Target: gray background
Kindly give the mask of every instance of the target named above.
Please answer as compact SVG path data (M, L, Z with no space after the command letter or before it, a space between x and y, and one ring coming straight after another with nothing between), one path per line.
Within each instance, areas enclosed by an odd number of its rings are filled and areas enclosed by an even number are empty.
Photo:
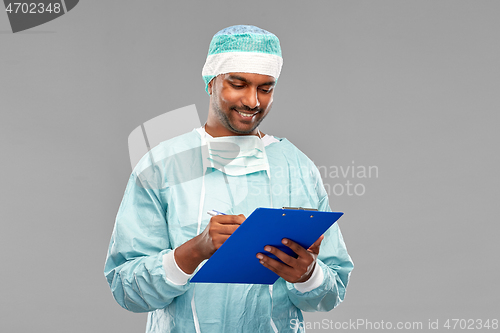
M70 13L24 33L11 34L6 13L0 13L1 207L1 285L0 332L143 332L146 315L127 312L113 300L102 271L115 216L130 172L127 140L129 133L142 123L162 113L194 103L205 121L208 107L201 71L212 35L229 24L254 24L275 33L281 40L285 63L276 90L274 108L261 127L264 132L288 138L320 166L378 166L379 178L361 179L324 177L329 186L348 181L365 185L365 195L331 195L331 208L346 213L339 223L355 265L345 302L330 313L305 314L308 321L331 320L335 322L364 319L374 322L423 321L425 329L429 320L464 319L500 319L498 209L500 195L498 142L500 70L500 1L254 1L249 2L137 1L82 1Z

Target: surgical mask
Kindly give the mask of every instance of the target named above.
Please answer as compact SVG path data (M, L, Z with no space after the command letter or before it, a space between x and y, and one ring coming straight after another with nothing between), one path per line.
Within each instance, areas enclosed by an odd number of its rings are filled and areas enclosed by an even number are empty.
M219 170L227 175L234 176L239 176L261 171L266 171L269 178L270 172L269 164L262 139L254 135L247 135L245 136L229 136L212 138L208 137L204 138L207 145L208 151L204 151L203 162L203 168L211 167Z

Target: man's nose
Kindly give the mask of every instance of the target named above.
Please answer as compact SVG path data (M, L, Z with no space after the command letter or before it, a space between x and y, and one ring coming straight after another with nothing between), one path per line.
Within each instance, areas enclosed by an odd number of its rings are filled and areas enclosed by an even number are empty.
M249 108L252 109L256 108L260 106L260 103L258 99L257 89L252 87L248 89L247 90L243 98L242 99L242 103Z

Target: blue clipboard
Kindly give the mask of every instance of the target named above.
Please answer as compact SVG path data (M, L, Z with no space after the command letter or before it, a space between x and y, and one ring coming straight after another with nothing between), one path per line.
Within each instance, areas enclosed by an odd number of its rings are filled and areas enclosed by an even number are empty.
M308 210L288 209L257 208L236 230L199 270L191 279L191 283L229 283L252 284L274 284L279 276L262 265L256 257L257 252L266 253L263 246L270 245L276 247L286 253L296 257L295 253L280 242L284 238L291 239L307 249L344 214L340 212L324 212ZM271 254L267 254L271 257L277 258Z

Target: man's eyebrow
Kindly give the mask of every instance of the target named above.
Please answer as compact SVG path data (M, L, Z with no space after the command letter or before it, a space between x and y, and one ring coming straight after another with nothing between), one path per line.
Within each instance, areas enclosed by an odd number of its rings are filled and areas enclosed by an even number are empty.
M273 81L266 82L266 83L260 85L263 86L267 85L274 86L276 82L276 81L273 80Z
M232 74L227 77L231 80L237 80L242 81L246 83L249 83L248 80L241 76ZM276 82L275 80L271 80L273 81L269 81L260 85L261 86L269 85L274 86Z

